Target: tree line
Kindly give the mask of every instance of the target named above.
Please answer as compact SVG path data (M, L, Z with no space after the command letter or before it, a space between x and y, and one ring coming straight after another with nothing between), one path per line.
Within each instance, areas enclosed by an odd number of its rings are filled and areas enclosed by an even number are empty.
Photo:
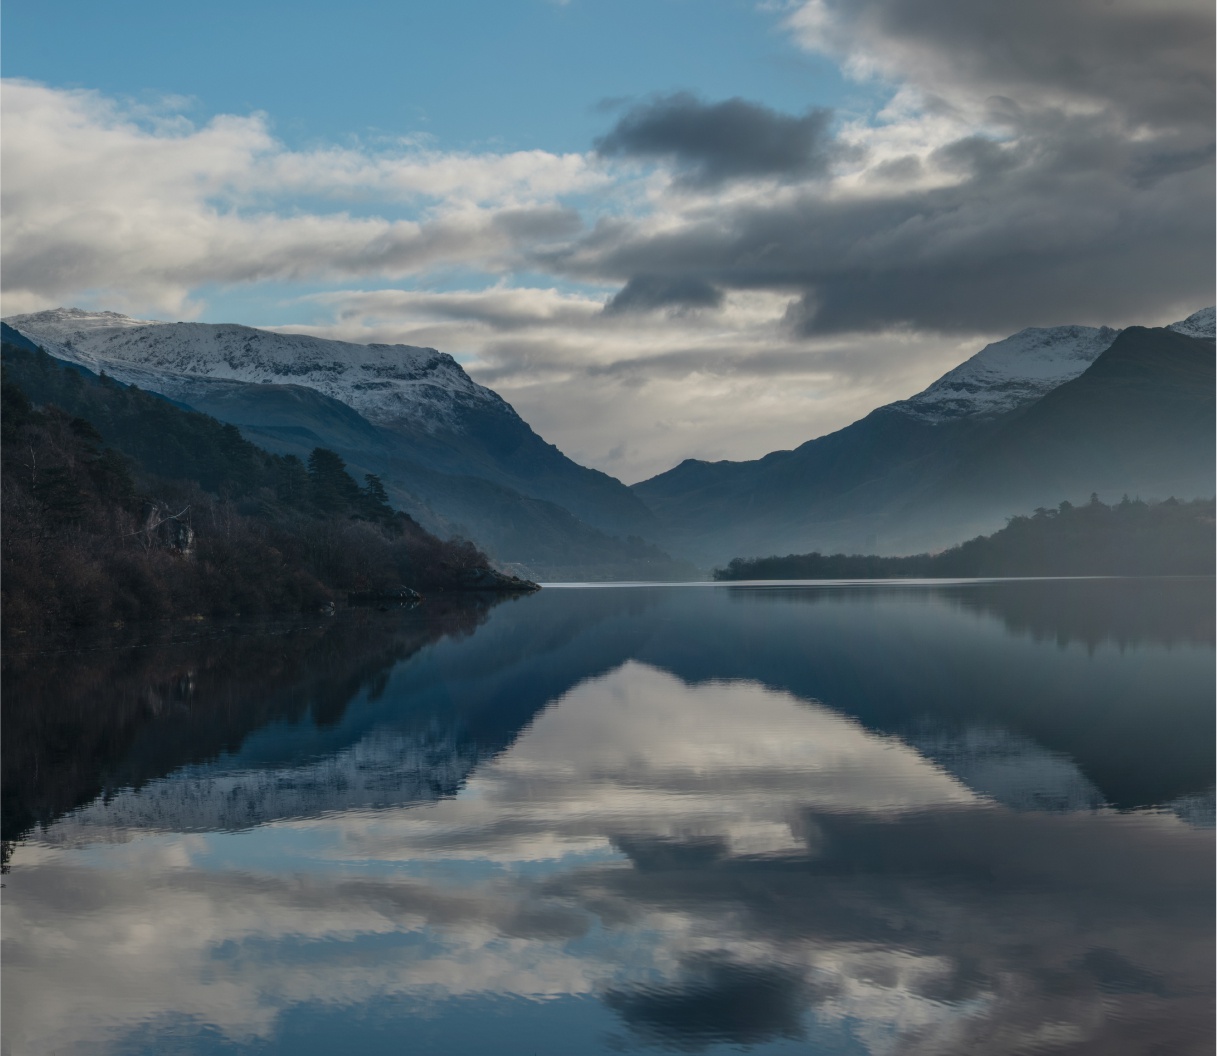
M715 580L780 579L952 578L956 577L1214 575L1214 500L1145 502L1125 496L1121 502L1109 506L1093 495L1088 503L1078 506L1064 500L1055 508L1038 508L1030 515L1013 516L1004 528L988 536L980 536L939 553L899 557L814 553L746 559L737 558L713 572Z

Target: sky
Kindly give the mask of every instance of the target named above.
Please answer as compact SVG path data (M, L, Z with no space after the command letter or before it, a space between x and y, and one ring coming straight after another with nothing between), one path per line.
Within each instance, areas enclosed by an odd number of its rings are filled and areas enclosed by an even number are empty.
M1027 326L1166 324L1214 301L1214 11L1205 0L455 0L446 4L274 2L188 4L6 0L3 39L0 277L4 315L63 305L114 310L146 318L236 322L354 340L429 345L450 353L568 455L633 483L688 458L752 458L833 431L886 402L913 394L987 343Z

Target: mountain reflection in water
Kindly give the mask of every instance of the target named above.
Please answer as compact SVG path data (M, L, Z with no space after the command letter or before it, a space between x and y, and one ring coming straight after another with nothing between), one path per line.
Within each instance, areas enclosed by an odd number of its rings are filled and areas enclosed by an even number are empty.
M5 836L12 848L5 903L5 1052L593 1052L740 1047L761 1053L1211 1052L1213 969L1213 580L914 585L554 589L491 609L348 614L331 621L55 658L10 657L5 672Z

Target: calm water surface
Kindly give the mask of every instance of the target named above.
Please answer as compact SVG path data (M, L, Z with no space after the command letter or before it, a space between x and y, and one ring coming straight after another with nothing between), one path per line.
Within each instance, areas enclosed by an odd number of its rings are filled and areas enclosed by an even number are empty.
M4 1053L612 1053L646 1051L860 1054L1197 1053L1213 1051L1214 925L1214 588L1212 580L555 588L505 604L343 614L334 619L161 631L72 653L9 653L4 674Z

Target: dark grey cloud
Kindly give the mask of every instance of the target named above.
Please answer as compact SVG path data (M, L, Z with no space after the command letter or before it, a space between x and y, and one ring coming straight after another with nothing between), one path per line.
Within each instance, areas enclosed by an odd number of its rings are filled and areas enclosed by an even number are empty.
M920 158L914 155L905 155L881 163L875 166L870 173L871 178L903 182L911 181L917 179L923 175L924 167Z
M1212 294L1212 161L1144 183L1137 166L1081 168L1063 154L1055 159L1042 152L1031 160L1005 168L983 165L955 186L844 201L827 201L813 192L779 204L753 201L704 220L654 234L641 225L606 224L568 250L550 256L546 266L602 281L645 269L674 283L700 282L720 288L789 290L799 306L789 317L801 334L864 331L902 325L945 332L972 332L1069 322L1106 322L1151 317L1165 305L1210 303Z
M1126 63L1143 83L1145 99L1172 99L1169 114L1114 87L1106 105L1074 106L1086 92L1098 99L1111 81L1107 67L1092 55L1083 62L1090 79L1063 58L1039 80L1036 62L1024 71L1025 100L1007 95L975 100L1001 127L996 135L971 134L921 157L899 158L877 175L894 186L870 195L827 195L817 181L776 198L754 197L653 229L644 221L609 220L543 260L546 267L598 281L628 281L645 274L647 289L777 290L792 296L787 321L800 336L894 328L963 333L1072 322L1121 324L1211 302L1213 285L1214 165L1212 86L1195 72L1194 47L1179 59L1178 16L1167 9L1162 30L1155 32L1153 12L1142 9L1126 34L1097 32L1099 41L1111 38L1110 63L1120 67L1135 24L1162 62L1156 82L1146 61ZM965 42L946 19L939 56L952 41ZM1053 75L1061 83L1059 106L1046 101ZM637 296L628 284L619 296L624 308ZM918 57L927 45L924 29L917 29ZM1006 72L1001 86L1016 92L1013 73ZM938 186L913 183L926 173ZM1152 114L1162 118L1152 127L1142 123Z
M919 90L928 110L979 130L933 151L893 159L871 173L870 195L828 194L821 175L834 150L823 111L793 119L738 100L706 105L686 95L663 98L629 111L598 144L602 152L671 158L689 180L707 184L737 175L768 173L786 177L797 193L724 202L712 213L689 213L683 223L612 220L540 259L545 266L588 280L626 282L612 309L660 306L665 291L766 289L790 294L789 326L797 336L907 328L942 333L990 332L1067 322L1124 324L1211 303L1213 284L1214 170L1213 9L1193 0L885 0L826 0L815 28L817 45L869 61L893 81Z
M1214 28L1213 5L1205 0L1027 0L1014 4L1001 0L823 0L831 28L826 43L845 53L860 50L878 60L884 70L929 90L951 95L960 88L980 100L996 95L1034 107L1079 101L1119 111L1132 121L1172 125L1183 121L1212 125Z
M636 275L605 305L605 313L643 312L659 309L680 309L715 308L721 305L723 298L721 291L702 279L689 275L675 276Z
M651 100L630 109L609 133L597 140L596 147L601 155L670 159L682 172L685 182L704 187L743 177L773 176L785 178L823 176L838 149L829 130L831 110L815 108L796 118L739 98L707 104L684 92Z

